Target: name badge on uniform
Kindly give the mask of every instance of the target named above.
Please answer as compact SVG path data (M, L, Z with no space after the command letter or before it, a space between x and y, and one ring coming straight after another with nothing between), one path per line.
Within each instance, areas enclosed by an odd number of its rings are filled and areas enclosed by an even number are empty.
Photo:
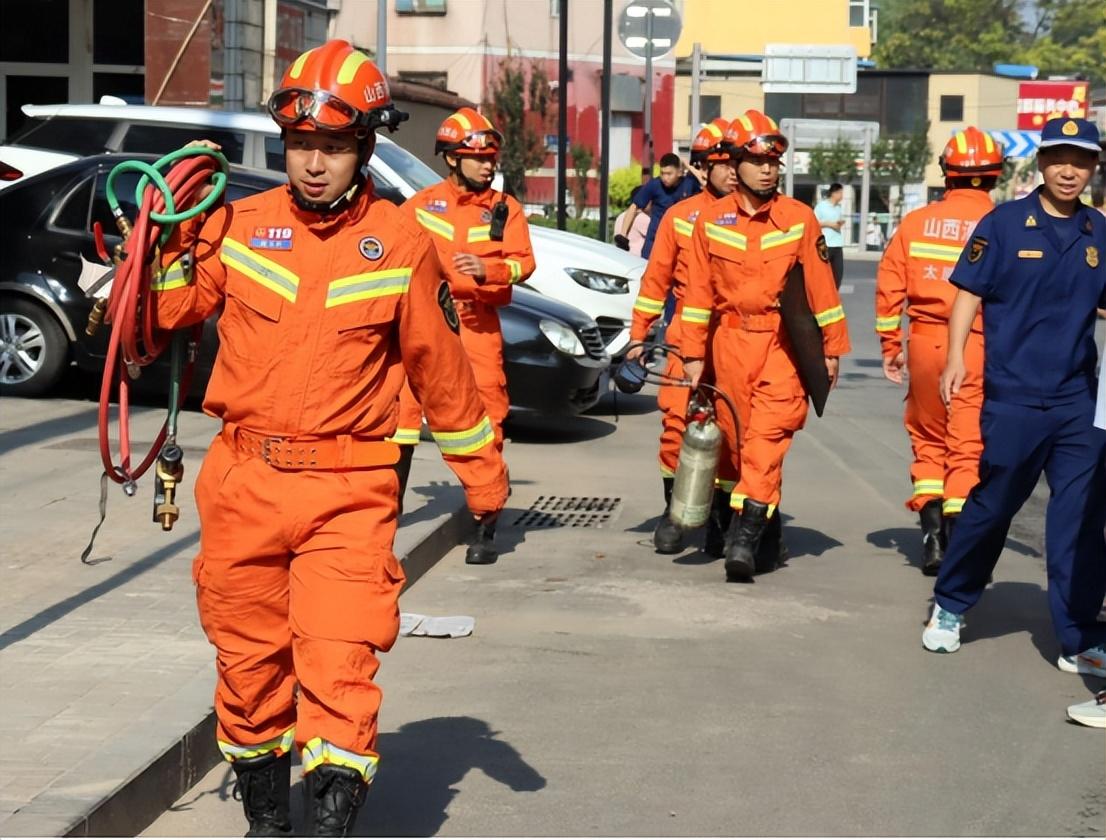
M733 226L737 224L737 213L725 213L717 218L716 224L723 226Z
M255 249L286 250L292 250L292 227L256 227L250 240L249 247Z
M1097 268L1099 264L1099 253L1097 247L1093 246L1088 246L1086 249L1085 258L1087 265L1091 268Z
M1017 253L1018 258L1027 259L1041 259L1044 255L1043 251L1039 250L1019 250Z

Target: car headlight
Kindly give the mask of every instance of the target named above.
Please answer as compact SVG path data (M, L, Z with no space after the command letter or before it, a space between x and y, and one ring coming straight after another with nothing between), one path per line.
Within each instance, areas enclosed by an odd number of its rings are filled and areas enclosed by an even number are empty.
M585 349L579 338L573 330L559 322L543 318L539 323L539 327L544 336L549 340L558 351L576 357L585 355Z
M608 294L629 294L629 282L628 278L580 268L565 268L566 273L578 284L593 291Z

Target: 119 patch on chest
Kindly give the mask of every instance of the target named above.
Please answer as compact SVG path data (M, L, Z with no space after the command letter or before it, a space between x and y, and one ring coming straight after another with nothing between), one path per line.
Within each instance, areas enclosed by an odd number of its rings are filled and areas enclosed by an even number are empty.
M440 284L437 296L438 302L443 314L448 327L456 334L459 334L460 321L448 284L444 281Z
M284 250L291 250L293 233L291 227L269 227L259 226L254 229L248 246L253 249Z

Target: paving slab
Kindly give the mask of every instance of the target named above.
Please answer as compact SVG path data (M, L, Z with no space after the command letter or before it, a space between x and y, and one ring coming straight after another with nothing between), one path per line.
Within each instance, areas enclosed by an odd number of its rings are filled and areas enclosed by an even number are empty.
M214 653L199 627L190 575L199 535L191 485L208 444L218 428L217 421L196 411L184 412L180 422L186 469L181 518L169 534L151 523L152 477L143 478L137 497L127 499L116 485L110 487L107 520L97 539L90 566L78 560L97 517L100 465L96 439L96 407L80 397L31 400L0 398L0 534L4 547L0 606L0 836L137 833L218 761L213 734ZM462 492L432 446L424 446L416 457L396 547L412 584L457 542L467 523ZM164 410L139 405L131 422L136 445L153 440Z

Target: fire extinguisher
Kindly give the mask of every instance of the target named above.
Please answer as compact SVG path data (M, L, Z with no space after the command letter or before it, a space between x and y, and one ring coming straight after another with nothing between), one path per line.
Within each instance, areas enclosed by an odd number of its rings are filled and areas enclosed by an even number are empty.
M697 391L689 404L687 428L682 440L668 513L669 521L683 529L699 528L707 522L711 510L716 475L722 443L722 433L717 423L715 410L710 400L702 398Z

